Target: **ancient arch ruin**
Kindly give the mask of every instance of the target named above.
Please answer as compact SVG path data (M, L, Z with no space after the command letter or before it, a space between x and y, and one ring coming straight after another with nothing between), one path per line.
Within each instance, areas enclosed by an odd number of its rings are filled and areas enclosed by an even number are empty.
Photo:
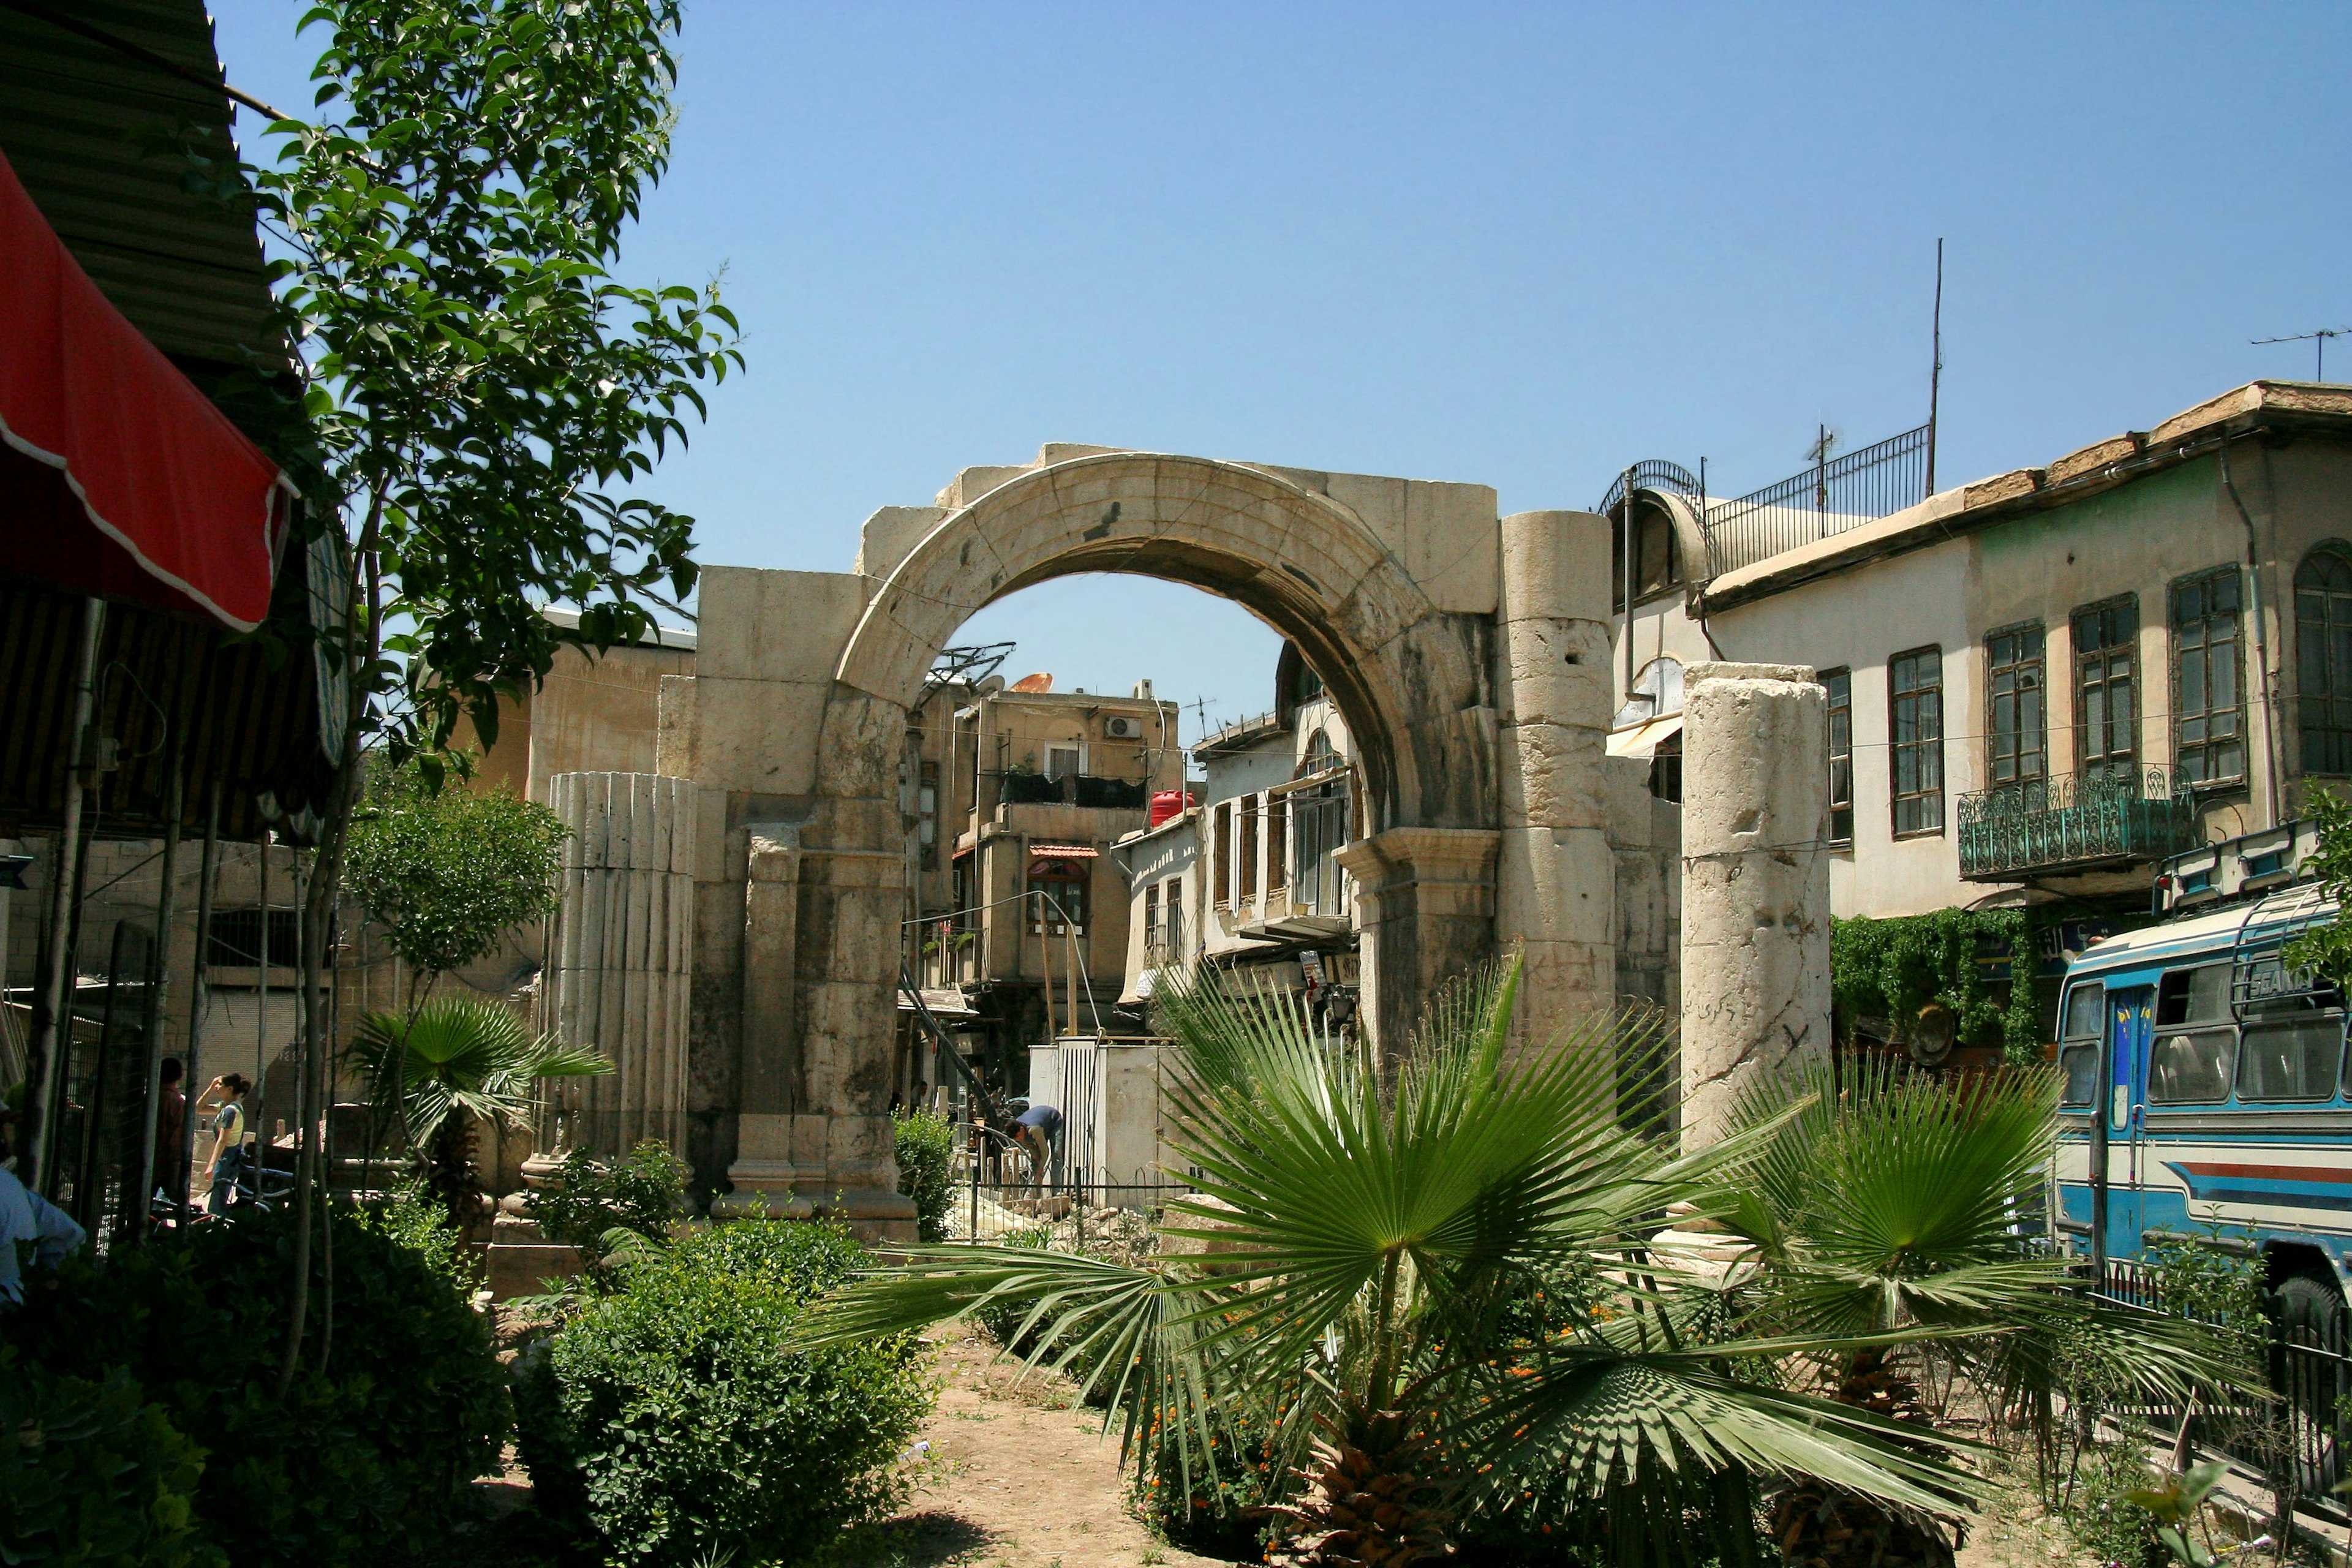
M1535 1033L1615 1001L1620 918L1620 884L1627 837L1654 862L1661 847L1625 824L1651 822L1645 764L1611 758L1610 524L1591 512L1498 513L1492 489L1095 447L1047 447L1034 464L965 470L929 507L885 507L866 522L856 571L839 574L707 569L695 674L663 679L657 772L681 786L596 793L598 801L651 801L663 821L595 826L593 841L623 848L658 842L666 871L691 865L693 897L664 905L690 925L690 1000L679 1028L695 1163L729 1182L713 1212L832 1213L883 1234L899 1230L912 1210L896 1193L885 1080L895 1024L907 835L899 776L908 713L939 652L972 613L1004 595L1073 572L1130 572L1183 582L1239 601L1297 644L1334 694L1360 742L1370 818L1365 835L1342 851L1362 910L1369 1021L1376 1038L1400 1037L1438 982L1501 950L1528 955L1524 1026ZM573 934L566 951L678 952L680 942ZM592 961L575 976L554 975L558 1001L603 984ZM1654 868L1628 898L1664 907ZM638 908L614 885L599 908Z

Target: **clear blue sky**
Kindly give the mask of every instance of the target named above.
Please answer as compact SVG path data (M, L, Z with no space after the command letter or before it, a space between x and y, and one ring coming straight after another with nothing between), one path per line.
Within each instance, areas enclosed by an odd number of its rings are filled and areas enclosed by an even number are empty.
M1045 439L1081 441L1495 485L1504 510L1591 504L1627 461L1707 457L1713 489L1732 494L1794 471L1820 420L1862 445L1925 418L1933 244L1948 238L1942 482L2044 460L2258 376L2308 376L2311 345L2252 348L2247 340L2352 322L2352 9L2339 5L1009 5L688 0L674 163L624 265L635 279L698 281L718 269L746 327L750 373L719 391L710 424L646 489L699 519L704 562L845 571L864 517L877 505L926 501L962 465L1027 461ZM1019 637L1015 665L1098 690L1142 677L1230 718L1267 705L1275 638L1241 611L1187 589L1126 578L1054 583L982 612L971 639ZM236 84L289 108L307 104L311 46L292 34L304 0L216 0L221 52Z

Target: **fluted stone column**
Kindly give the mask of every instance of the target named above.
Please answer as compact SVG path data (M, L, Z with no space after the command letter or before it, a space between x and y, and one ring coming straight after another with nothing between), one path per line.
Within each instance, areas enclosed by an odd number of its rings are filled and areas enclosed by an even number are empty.
M1826 696L1811 669L1791 666L1698 663L1685 670L1682 963L1683 1148L1691 1151L1715 1142L1741 1088L1758 1075L1829 1055L1831 1021L1829 859L1827 850Z
M1584 1016L1611 1008L1615 999L1614 902L1616 868L1610 838L1604 768L1612 698L1611 666L1611 524L1605 517L1576 510L1518 513L1501 520L1501 592L1497 633L1501 829L1496 863L1496 937L1502 951L1522 950L1526 965L1517 1024L1520 1039L1542 1043Z
M684 1150L688 1005L692 963L695 784L689 780L639 773L579 773L553 776L550 804L572 833L562 854L562 900L551 962L545 1019L571 1044L599 1048L616 1064L609 1076L563 1081L558 1094L570 1126L566 1142L614 1156L649 1138Z

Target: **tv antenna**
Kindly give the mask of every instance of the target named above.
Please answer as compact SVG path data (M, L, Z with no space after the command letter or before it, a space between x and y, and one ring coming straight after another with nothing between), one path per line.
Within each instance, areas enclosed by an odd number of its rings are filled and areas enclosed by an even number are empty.
M1207 703L1215 700L1201 697L1187 704L1180 704L1180 708L1188 707L1194 710L1196 726L1204 738L1207 732L1205 713Z
M935 693L950 684L961 681L973 686L995 671L1015 649L1016 644L1011 641L992 644L950 647L942 649L934 661L915 706L919 710Z
M2327 340L2334 337L2352 335L2352 328L2323 329L2303 333L2251 341L2252 347L2294 342L2315 341L2315 381L2325 381L2324 363L2325 346Z

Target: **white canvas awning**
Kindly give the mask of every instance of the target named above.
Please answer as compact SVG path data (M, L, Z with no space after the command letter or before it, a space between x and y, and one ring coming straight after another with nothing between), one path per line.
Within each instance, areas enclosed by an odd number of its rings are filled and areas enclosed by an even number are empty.
M1683 726L1683 713L1675 712L1636 723L1612 732L1607 742L1607 753L1612 756L1643 759L1651 758L1659 743L1679 733Z
M936 1018L941 1019L975 1017L979 1016L959 988L921 988L920 993L923 1006ZM897 994L900 1011L911 1013L917 1010L913 1001L902 988Z

